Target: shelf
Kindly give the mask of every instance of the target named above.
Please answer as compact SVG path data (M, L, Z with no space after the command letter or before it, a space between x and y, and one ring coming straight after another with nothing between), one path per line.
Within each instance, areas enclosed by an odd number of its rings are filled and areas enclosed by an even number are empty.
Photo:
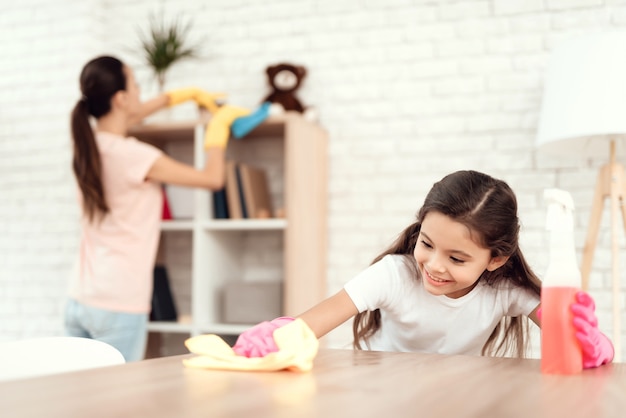
M212 334L231 335L235 335L239 334L255 325L253 324L234 324L216 323L211 324L201 325L200 324L197 328L200 334L206 334L210 333Z
M201 334L208 334L235 335L239 334L255 325L256 324L236 324L216 323L200 325L195 325L188 323L161 321L149 321L147 327L148 331L153 332L192 334L196 333Z
M194 128L201 121L196 120L192 121L178 121L151 123L148 125L137 125L130 128L128 134L139 139L153 144L168 141L193 141L194 137Z
M286 113L288 114L277 116L272 116L265 120L263 124L257 127L247 134L245 138L254 137L265 137L272 136L283 137L285 130L285 125L288 119L292 116L291 112Z
M194 120L172 121L161 121L143 125L137 125L130 128L128 134L144 141L154 144L169 141L193 141L195 133L195 127L199 125L206 125L210 120L210 115L203 113L198 119ZM299 117L297 112L288 112L282 115L270 116L260 125L247 134L245 138L276 136L283 136L285 131L285 125L290 118Z
M192 231L194 224L192 220L170 220L166 221L161 221L161 231Z
M236 230L240 231L257 230L284 230L287 226L287 219L279 218L281 219L246 219L232 220L228 219L218 220L207 220L201 223L201 227L206 230L218 231L223 230ZM161 221L161 231L192 231L194 227L194 221L190 220L174 220L170 221Z
M269 117L240 140L231 139L227 149L226 158L266 170L273 207L281 210L285 217L257 219L212 219L214 195L209 190L197 189L169 196L170 202L185 206L187 216L161 222L160 262L168 268L171 290L178 308L178 322L152 321L147 325L160 347L177 345L180 350L180 339L201 334L215 334L223 336L235 336L256 325L226 323L226 307L237 309L251 308L249 319L258 317L258 322L271 319L261 310L262 304L225 302L225 288L236 282L273 281L282 283L280 299L270 305L283 315L295 316L324 299L326 278L327 152L327 133L322 127L305 119L296 112L288 112L282 115ZM133 127L129 132L139 140L151 143L173 158L199 169L205 166L204 133L211 116L205 113L194 119L185 121L163 120ZM168 334L162 340L158 333ZM253 309L258 307L258 316Z
M231 220L227 219L219 220L210 220L202 222L202 228L206 230L217 231L225 231L230 230L239 231L262 230L284 230L287 226L287 220L282 218L277 219L245 219Z
M192 323L183 323L171 321L172 322L162 321L149 321L147 327L148 331L157 332L185 333L192 334Z

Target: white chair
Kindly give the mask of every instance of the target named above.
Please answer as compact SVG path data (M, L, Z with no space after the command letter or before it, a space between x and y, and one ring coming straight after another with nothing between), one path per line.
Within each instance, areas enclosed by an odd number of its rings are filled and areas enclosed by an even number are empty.
M115 347L103 342L85 338L71 337L45 337L6 342L0 342L0 381L20 379L101 367L126 363L123 356Z

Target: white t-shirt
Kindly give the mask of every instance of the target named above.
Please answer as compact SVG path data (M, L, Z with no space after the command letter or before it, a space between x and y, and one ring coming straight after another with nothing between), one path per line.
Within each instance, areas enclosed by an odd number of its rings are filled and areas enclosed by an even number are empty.
M159 224L162 217L163 203L160 184L145 180L146 174L162 152L155 147L132 138L101 132L95 136L101 159L104 192L110 211L100 222L89 222L85 215L82 219L80 247L78 262L70 284L70 296L82 303L95 307L119 312L146 313L150 311L153 282L153 270L160 232Z
M422 352L448 354L480 355L482 348L498 323L505 316L529 315L540 303L539 296L526 289L504 284L496 288L479 282L467 295L454 299L443 295L439 296L433 295L424 288L421 278L417 278L409 264L410 260L401 255L387 255L378 262L372 265L345 284L344 288L359 311L380 309L381 317L381 328L369 339L369 349L377 351Z

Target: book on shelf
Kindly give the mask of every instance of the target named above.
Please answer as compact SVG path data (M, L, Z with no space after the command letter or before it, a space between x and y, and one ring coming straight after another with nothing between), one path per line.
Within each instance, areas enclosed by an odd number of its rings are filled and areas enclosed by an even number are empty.
M220 190L213 192L212 196L213 206L213 214L215 219L228 219L229 217L227 200L226 193L226 189L225 187Z
M153 293L151 307L150 320L155 321L177 321L177 313L169 281L167 270L164 265L155 265L154 269L153 284Z
M243 190L243 184L241 170L241 164L237 163L235 167L235 172L236 180L242 215L243 219L249 218L246 199Z
M265 170L247 164L239 163L239 169L243 194L248 218L261 219L272 217L272 210L271 199Z
M161 186L163 201L162 220L171 220L173 219L167 194L164 186Z
M273 211L269 189L268 181L265 170L245 163L232 161L227 161L226 166L226 177L225 198L229 219L260 219L272 217Z
M238 186L237 182L236 167L236 162L229 159L226 163L226 172L225 185L227 206L230 219L241 219L243 218Z

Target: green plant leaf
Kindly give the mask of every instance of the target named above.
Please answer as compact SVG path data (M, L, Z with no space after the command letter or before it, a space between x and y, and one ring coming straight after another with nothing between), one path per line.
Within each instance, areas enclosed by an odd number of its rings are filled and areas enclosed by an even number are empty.
M166 23L162 12L159 20L153 15L150 16L150 23L147 36L139 32L140 44L140 49L144 57L145 62L151 67L161 87L163 86L165 79L165 75L172 65L184 59L199 58L199 44L193 45L189 45L188 36L192 26L192 20L182 22L180 16L176 17L172 22Z

